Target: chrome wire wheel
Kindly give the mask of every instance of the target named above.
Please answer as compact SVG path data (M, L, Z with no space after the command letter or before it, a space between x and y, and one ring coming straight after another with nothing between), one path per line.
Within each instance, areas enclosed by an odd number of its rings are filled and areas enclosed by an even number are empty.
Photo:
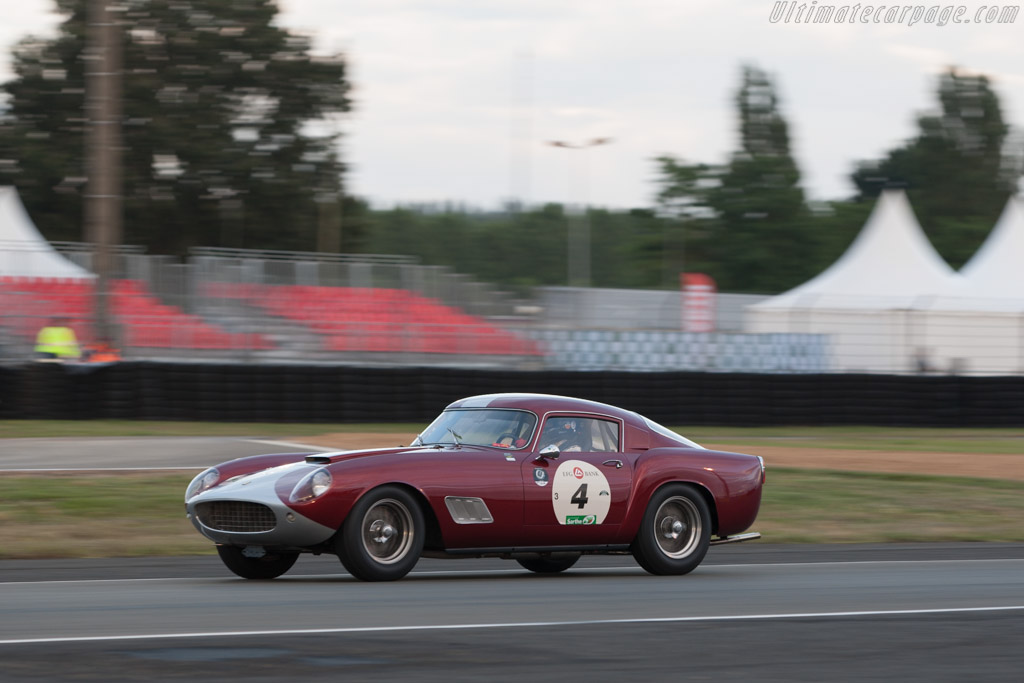
M335 538L334 549L345 568L356 578L365 581L392 581L404 577L419 560L426 538L426 523L423 509L415 494L401 486L388 484L365 493L352 508Z
M667 557L674 559L682 559L690 555L698 545L702 534L702 523L701 516L693 502L688 497L674 496L664 501L654 515L654 534L660 549Z
M679 575L689 573L703 561L709 546L713 522L708 501L696 486L682 482L667 484L656 491L649 502L631 548L636 561L647 571L656 575Z
M361 524L363 546L368 555L376 562L387 565L399 562L409 553L415 531L411 512L402 502L389 498L377 501L366 513Z

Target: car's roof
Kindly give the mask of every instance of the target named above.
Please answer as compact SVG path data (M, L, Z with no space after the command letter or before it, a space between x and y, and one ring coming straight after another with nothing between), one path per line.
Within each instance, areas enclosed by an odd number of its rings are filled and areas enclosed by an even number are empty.
M540 415L550 412L573 412L601 414L625 420L636 420L640 418L636 413L599 402L557 395L530 393L497 393L467 397L451 403L446 409L463 408L498 408L530 410Z

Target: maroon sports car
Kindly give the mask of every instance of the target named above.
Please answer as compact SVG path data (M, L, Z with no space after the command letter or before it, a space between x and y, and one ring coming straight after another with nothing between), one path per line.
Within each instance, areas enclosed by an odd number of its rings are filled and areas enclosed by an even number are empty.
M568 569L584 554L631 553L642 567L653 574L686 574L699 565L710 545L758 539L759 533L743 533L757 518L765 476L764 462L757 456L711 451L634 412L591 401L539 394L492 394L452 402L409 446L372 450L264 455L232 460L202 472L189 484L185 497L187 514L199 532L216 543L221 560L232 572L249 579L271 579L289 570L301 553L335 553L352 576L369 581L400 579L423 557L493 556L514 559L528 570L547 574Z

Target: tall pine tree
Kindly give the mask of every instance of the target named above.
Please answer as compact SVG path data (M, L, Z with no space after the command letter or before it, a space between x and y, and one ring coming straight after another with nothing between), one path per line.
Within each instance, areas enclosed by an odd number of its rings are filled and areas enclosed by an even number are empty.
M670 157L659 158L661 177L660 204L683 222L686 238L687 270L703 269L714 277L723 290L754 292L777 292L797 285L818 272L820 264L817 259L818 243L799 183L800 175L791 153L788 126L780 110L778 96L771 78L762 70L749 66L743 68L741 86L735 98L739 122L740 146L724 166L680 163Z
M800 180L800 174L791 153L788 125L782 115L774 83L764 71L752 66L743 68L742 84L735 99L739 117L740 147L732 156L719 185L709 196L709 204L718 214L721 225L717 243L725 260L722 286L737 291L780 291L799 284L815 273L814 258L815 246Z
M852 177L862 199L874 199L885 185L894 183L905 186L918 219L936 248L954 267L959 268L976 250L987 236L1016 185L1019 169L1004 152L1009 128L1003 119L998 97L985 76L966 74L952 68L939 76L937 92L941 112L919 116L917 136L879 161L862 163Z
M319 58L310 54L310 40L274 26L278 9L272 0L122 0L123 108L125 242L144 245L157 253L182 253L195 245L315 250L318 224L341 204L343 164L338 155L336 117L350 109L345 64L341 57ZM82 192L86 179L84 156L84 62L87 0L57 0L58 10L65 18L54 40L24 39L14 50L15 79L2 86L7 95L6 111L0 119L0 182L16 184L31 215L49 239L82 240Z

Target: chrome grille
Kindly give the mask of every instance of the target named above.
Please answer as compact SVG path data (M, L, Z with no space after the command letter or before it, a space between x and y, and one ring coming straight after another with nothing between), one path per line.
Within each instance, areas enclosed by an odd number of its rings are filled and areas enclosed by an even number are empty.
M212 501L197 504L196 511L199 520L205 527L219 531L232 532L263 532L273 530L277 521L272 510L264 504L240 501Z

